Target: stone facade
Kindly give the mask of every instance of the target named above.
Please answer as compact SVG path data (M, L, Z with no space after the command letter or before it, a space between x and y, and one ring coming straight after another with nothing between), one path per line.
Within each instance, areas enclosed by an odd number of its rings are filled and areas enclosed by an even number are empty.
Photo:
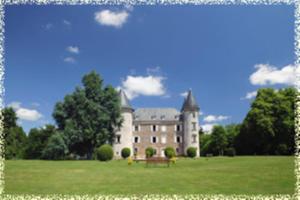
M199 122L198 118L199 112L199 108L190 90L189 91L180 112L173 108L144 108L133 110L124 92L121 89L120 95L122 114L124 121L122 126L116 134L116 139L113 146L116 158L121 157L121 150L126 147L131 148L131 156L135 155L138 158L145 158L145 149L150 146L156 150L155 156L160 157L164 157L164 149L167 147L174 147L177 156L185 155L188 147L197 147L197 156L200 156L199 137Z

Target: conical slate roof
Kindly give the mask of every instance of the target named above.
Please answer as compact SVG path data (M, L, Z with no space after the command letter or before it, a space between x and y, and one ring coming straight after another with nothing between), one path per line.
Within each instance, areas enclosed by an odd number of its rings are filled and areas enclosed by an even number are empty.
M126 109L133 110L125 93L122 89L119 91L120 102L121 100L121 107L122 109Z
M193 95L192 96L192 92L193 91L189 90L187 96L184 101L181 111L199 111L199 107Z

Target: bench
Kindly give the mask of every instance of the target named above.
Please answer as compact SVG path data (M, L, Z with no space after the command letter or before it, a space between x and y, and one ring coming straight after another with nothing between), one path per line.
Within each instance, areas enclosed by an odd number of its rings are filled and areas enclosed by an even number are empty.
M167 164L168 168L170 164L170 160L168 158L158 157L150 157L152 158L147 158L146 161L146 166L148 166L150 164L160 164L162 163L165 164L163 163Z

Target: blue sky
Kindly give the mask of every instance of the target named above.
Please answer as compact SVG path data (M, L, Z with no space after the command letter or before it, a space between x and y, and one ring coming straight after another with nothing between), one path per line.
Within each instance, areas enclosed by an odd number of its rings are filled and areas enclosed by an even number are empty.
M19 5L17 6L5 6L5 104L14 107L20 119L19 122L27 132L31 127L40 127L47 123L53 123L52 114L55 103L63 99L65 95L72 92L76 86L81 84L81 76L95 69L102 77L106 84L110 84L117 88L123 88L129 96L134 107L173 107L180 109L183 102L183 93L191 88L201 108L200 124L207 130L214 124L238 123L243 120L258 88L265 87L281 88L292 85L294 65L294 10L293 6L177 6L91 6L47 6Z

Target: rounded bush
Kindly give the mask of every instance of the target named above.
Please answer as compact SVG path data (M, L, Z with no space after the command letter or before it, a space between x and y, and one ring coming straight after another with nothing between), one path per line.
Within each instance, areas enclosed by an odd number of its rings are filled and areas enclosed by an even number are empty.
M165 156L168 158L176 157L175 156L175 151L173 147L167 147L164 151Z
M196 157L197 149L198 148L193 147L189 147L187 150L187 156L191 158L192 158Z
M155 152L155 150L151 147L147 147L145 151L146 157L149 158L153 156Z
M122 158L124 158L124 159L129 157L131 152L130 148L125 147L125 148L122 149L121 154Z
M233 157L237 154L236 153L235 149L230 147L230 148L225 149L225 155L232 157Z
M105 144L101 146L97 149L96 153L97 151L97 159L101 161L107 161L112 159L113 157L113 150L111 146L107 144Z

